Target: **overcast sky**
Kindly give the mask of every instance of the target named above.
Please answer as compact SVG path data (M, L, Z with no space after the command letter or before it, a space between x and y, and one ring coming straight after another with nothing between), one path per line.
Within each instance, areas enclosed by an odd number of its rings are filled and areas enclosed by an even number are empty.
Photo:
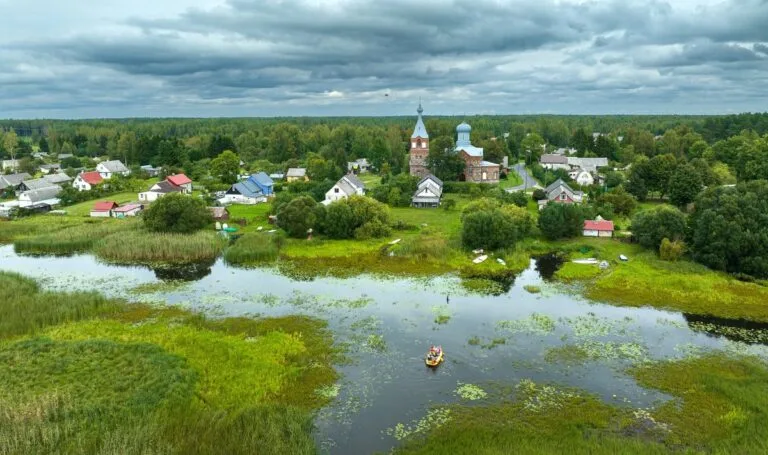
M420 96L427 115L559 113L572 114L655 113L710 114L768 110L768 0L693 1L574 0L330 0L0 0L0 118L177 116L412 115Z

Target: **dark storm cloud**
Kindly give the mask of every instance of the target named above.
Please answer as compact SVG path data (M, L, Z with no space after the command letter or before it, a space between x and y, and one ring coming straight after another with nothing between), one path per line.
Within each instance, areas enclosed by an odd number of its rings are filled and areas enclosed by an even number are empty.
M0 43L0 110L31 112L71 104L82 109L101 106L106 114L162 109L194 115L221 115L221 109L244 109L231 114L347 114L349 109L372 109L350 113L382 113L379 108L359 107L367 104L391 110L386 114L401 113L401 106L422 94L448 113L491 110L502 113L523 106L551 106L560 101L560 112L574 112L587 106L610 107L629 100L638 111L652 110L659 99L697 99L718 83L725 84L717 96L707 96L712 112L730 103L725 94L741 101L741 93L750 93L755 106L768 98L764 83L768 70L768 3L764 0L736 0L702 5L693 0L660 1L614 0L578 2L546 0L503 2L491 0L413 1L344 0L335 2L288 0L229 0L220 6L180 10L181 14L123 17L74 33L38 37L34 41L14 42L0 33ZM682 110L701 104L680 104Z

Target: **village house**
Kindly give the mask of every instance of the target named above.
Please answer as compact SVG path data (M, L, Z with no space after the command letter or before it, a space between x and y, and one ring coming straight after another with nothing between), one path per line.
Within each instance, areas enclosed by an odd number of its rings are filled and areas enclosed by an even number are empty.
M127 204L116 208L112 210L113 217L117 218L134 217L140 214L143 210L144 206L140 204Z
M100 201L96 202L90 212L90 217L105 217L107 218L112 216L112 211L120 206L118 203L113 201Z
M369 162L366 158L362 158L347 163L348 168L348 172L353 172L357 174L361 173L365 173L369 172L370 166Z
M365 193L365 187L363 182L354 174L347 174L340 179L325 195L325 200L321 202L324 205L328 205L336 201L348 198L355 195L363 196Z
M412 206L419 208L435 208L439 207L443 189L443 182L432 174L429 174L418 183L416 191L412 199Z
M58 205L61 201L56 197L63 189L57 185L48 185L50 186L27 190L19 194L18 202L18 206L22 208L28 208L40 204L48 205L52 207Z
M222 204L242 204L251 205L266 202L268 198L273 196L274 190L274 182L265 172L260 172L249 176L240 182L234 184L218 202Z
M11 193L16 194L18 193L22 183L25 179L29 179L32 177L27 173L17 173L19 174L0 175L0 194L4 193Z
M305 168L289 168L286 174L286 179L288 183L299 181L308 181L309 179Z
M592 173L582 169L578 168L570 171L569 174L570 178L580 185L583 186L593 185L595 183L595 179Z
M153 202L166 195L172 193L183 193L182 188L172 184L166 180L153 184L148 191L137 194L140 202Z
M60 182L63 183L61 178L58 178L59 174L55 174L53 175L45 176L41 178L22 181L19 187L19 191L23 192L25 191L36 190L53 186L58 186ZM69 179L68 175L66 179Z
M184 194L192 194L192 180L184 174L176 174L167 177L166 181L180 188Z
M79 174L73 181L72 186L79 191L89 191L95 186L103 182L103 178L102 178L100 173L96 171L92 171L90 172L83 172Z
M68 183L74 180L70 176L64 173L60 172L58 173L54 173L47 175L45 175L41 178L51 184L55 184L58 185Z
M158 167L154 167L150 165L144 165L139 168L144 172L150 177L157 177L160 173L162 168Z
M110 179L114 175L118 174L121 175L126 176L130 175L130 171L120 160L116 160L102 162L97 164L96 169L99 172L103 179Z
M539 210L543 209L543 207L550 203L572 204L577 203L581 203L583 200L583 192L579 191L575 191L561 179L559 179L544 189L546 198L538 201Z
M268 175L273 181L286 179L285 178L285 174L283 173L272 173Z
M41 173L45 174L49 174L52 172L59 172L61 169L61 165L57 163L53 164L44 164L39 166L39 169Z
M573 169L580 169L596 174L599 168L608 166L608 159L604 157L594 158L568 157L568 165Z
M73 158L75 156L72 154L58 154L57 157L58 160L61 161L69 158Z
M553 170L560 169L567 170L571 169L568 162L568 157L558 154L543 154L540 159L540 164L543 168Z
M614 232L614 225L612 221L606 220L599 216L594 220L585 220L584 225L583 236L588 237L612 237Z

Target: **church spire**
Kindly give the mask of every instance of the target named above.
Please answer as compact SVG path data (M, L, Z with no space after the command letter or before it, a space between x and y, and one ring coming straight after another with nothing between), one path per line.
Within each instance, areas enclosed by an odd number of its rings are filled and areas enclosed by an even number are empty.
M425 126L423 122L422 116L423 110L421 103L421 99L420 98L419 103L417 110L418 116L414 131L411 137L414 138L425 138L425 139L429 137Z

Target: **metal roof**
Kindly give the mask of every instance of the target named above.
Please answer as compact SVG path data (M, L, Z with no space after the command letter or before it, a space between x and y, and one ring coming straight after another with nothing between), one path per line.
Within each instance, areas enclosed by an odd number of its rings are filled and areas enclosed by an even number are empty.
M273 186L274 184L273 180L264 172L258 172L260 173L252 174L250 177L254 182L262 186L268 187L269 186Z
M418 115L416 124L411 138L429 138L426 128L423 122L422 115L423 109L420 102L417 111Z

